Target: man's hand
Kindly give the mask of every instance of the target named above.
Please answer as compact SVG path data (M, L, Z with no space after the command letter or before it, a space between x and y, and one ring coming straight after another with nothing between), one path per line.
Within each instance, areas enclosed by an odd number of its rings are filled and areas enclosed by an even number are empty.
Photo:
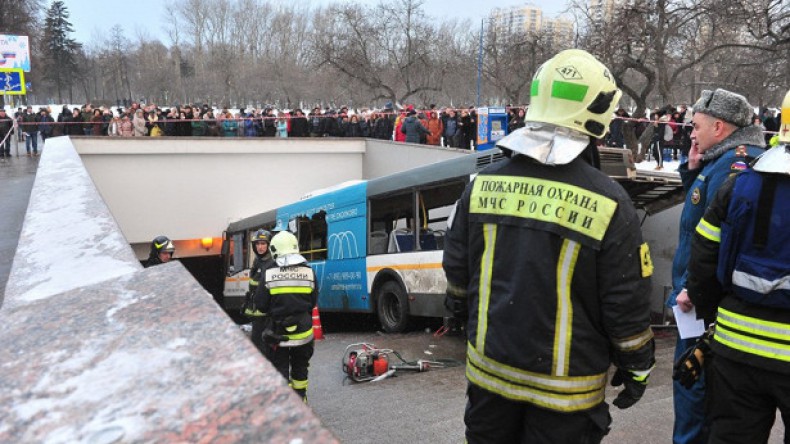
M688 312L694 308L694 304L692 302L689 297L686 289L684 289L676 296L676 302L683 313Z
M611 381L611 385L615 387L624 385L623 389L613 401L614 405L621 409L626 409L632 406L641 399L646 389L649 375L653 367L649 369L640 371L634 370L626 370L618 368Z
M702 153L699 152L699 146L696 139L692 139L692 143L689 151L688 158L688 164L687 166L688 170L695 170L699 168L701 163Z

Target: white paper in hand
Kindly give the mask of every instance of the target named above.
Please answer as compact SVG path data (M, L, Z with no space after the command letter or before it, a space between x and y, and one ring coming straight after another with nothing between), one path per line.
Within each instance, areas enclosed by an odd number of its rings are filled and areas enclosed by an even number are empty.
M705 330L704 320L696 318L696 311L694 307L689 312L683 312L678 305L672 307L674 315L677 325L679 334L681 339L695 338L701 336Z

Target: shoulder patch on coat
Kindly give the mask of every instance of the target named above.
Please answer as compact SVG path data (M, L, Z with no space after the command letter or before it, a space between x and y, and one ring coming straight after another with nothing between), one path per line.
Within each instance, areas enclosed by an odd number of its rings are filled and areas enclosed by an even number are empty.
M691 195L691 203L695 205L699 203L701 194L699 188L695 187Z
M741 145L735 148L735 156L738 157L747 157L748 153L747 152L747 148L745 145Z
M641 272L641 277L646 278L652 276L654 267L651 258L648 244L646 243L641 244L639 249Z
M731 170L736 171L742 171L747 169L748 165L743 161L737 161L733 163L732 163L730 167Z

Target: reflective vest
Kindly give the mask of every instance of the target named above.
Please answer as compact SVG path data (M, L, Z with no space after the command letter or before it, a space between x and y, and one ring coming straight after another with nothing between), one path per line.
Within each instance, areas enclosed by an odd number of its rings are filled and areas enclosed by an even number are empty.
M728 210L727 224L721 227L721 241L717 276L726 291L732 291L742 300L759 305L786 309L790 309L790 227L790 177L776 175L766 178L752 169L741 174L736 181Z
M790 176L764 175L748 169L736 179L725 222L719 228L703 219L696 231L709 239L720 243L717 276L727 294L718 307L714 340L712 346L716 353L733 360L774 371L790 374L790 287L790 231L787 226L790 215Z
M312 311L317 302L317 295L314 271L306 264L300 264L292 266L268 268L264 273L265 297L261 304L260 309L271 315L275 328L274 333L287 337L287 341L281 341L279 345L283 347L293 347L306 344L313 340Z

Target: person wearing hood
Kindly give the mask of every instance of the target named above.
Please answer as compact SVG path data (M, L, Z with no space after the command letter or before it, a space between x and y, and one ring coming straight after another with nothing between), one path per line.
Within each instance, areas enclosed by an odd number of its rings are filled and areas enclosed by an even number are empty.
M467 316L467 401L465 417L467 443L601 443L612 421L604 395L610 364L617 368L610 384L624 387L612 401L620 409L629 408L641 399L655 362L653 333L650 327L650 280L652 264L633 203L623 188L591 164L598 139L606 134L612 114L622 94L609 70L586 51L575 49L560 52L539 67L532 81L531 99L524 126L496 143L510 158L483 169L467 187L458 202L445 239L443 266L447 280L446 307L459 318Z
M407 112L407 117L403 121L400 127L400 131L405 135L405 142L419 144L422 135L429 135L430 131L424 127L416 117L416 112L412 109Z
M258 310L269 315L271 321L261 337L268 348L267 355L274 366L289 383L296 393L306 401L309 362L314 352L314 340L312 322L312 309L317 306L318 296L315 273L300 253L298 241L295 235L288 231L279 231L271 240L270 248L275 262L274 266L264 271L262 281L255 293L254 302Z
M166 236L158 236L152 240L149 255L146 265L146 268L157 265L163 264L171 261L175 251L174 243Z
M687 194L680 218L679 239L672 266L672 291L667 302L668 307L678 306L681 311L688 312L695 308L687 293L687 282L691 244L696 229L705 211L728 176L745 169L751 161L764 152L764 138L760 129L752 125L753 108L743 96L723 89L703 90L701 96L693 107L691 145L688 162L680 165L678 171ZM688 389L677 380L673 382L674 416L673 443L680 444L706 442L708 426L705 414L705 374ZM678 336L675 352L675 361L697 342L697 338L682 339Z

